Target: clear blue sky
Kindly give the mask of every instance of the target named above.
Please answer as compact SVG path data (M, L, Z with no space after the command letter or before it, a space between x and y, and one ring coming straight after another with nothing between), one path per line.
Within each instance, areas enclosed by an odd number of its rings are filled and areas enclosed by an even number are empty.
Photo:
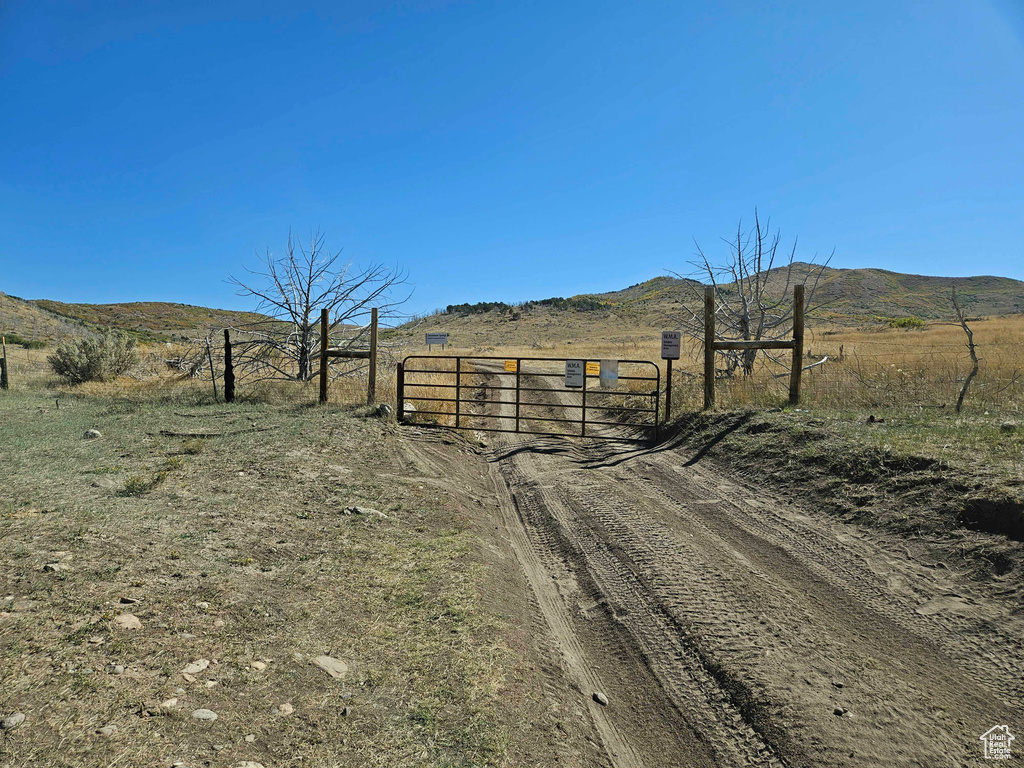
M416 288L411 311L464 301L529 299L619 288L687 265L697 240L711 250L757 207L789 236L800 235L800 257L836 251L834 266L871 266L928 274L1024 274L1024 0L808 2L336 2L300 10L296 3L167 2L0 3L0 291L25 297L90 302L157 300L245 308L225 279L265 248L281 251L290 227L302 234L318 226L355 262L384 261L405 266Z

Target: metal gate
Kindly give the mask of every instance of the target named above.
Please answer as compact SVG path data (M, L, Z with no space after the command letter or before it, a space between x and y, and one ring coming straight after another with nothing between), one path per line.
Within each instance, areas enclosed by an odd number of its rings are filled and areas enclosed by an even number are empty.
M411 355L398 365L397 388L397 411L400 422L422 425L496 432L550 435L636 441L657 440L659 433L660 368L650 361L632 360L603 361L609 372L614 369L617 375L601 377L602 361L547 358ZM569 386L568 364L578 374L571 380L581 386Z

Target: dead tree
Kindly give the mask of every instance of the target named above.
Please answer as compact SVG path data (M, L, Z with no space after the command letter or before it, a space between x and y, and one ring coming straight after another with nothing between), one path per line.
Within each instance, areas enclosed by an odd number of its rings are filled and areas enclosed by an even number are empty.
M277 258L268 251L260 258L262 268L248 271L257 279L249 284L231 276L239 295L256 298L258 311L268 319L236 328L240 332L235 367L256 378L273 378L307 382L318 375L316 352L320 342L319 321L321 309L328 309L331 331L340 326L356 332L346 340L351 344L359 343L369 328L364 319L375 306L382 320L398 316L397 308L410 298L406 293L396 298L394 293L405 284L405 272L376 263L361 270L340 259L342 251L332 252L326 248L324 234L318 230L304 243L289 233L286 255Z
M748 341L782 339L791 332L793 318L792 285L803 282L805 286L805 316L823 305L814 303L816 290L831 257L820 263L801 264L795 261L797 240L788 252L780 252L781 233L770 233L770 220L761 222L755 209L755 224L745 233L740 221L734 239L722 239L729 247L728 256L715 263L697 243L697 259L689 263L695 268L685 281L686 294L680 302L680 312L671 318L696 345L702 345L704 340L703 300L705 284L713 285L715 296L715 317L716 339ZM726 362L725 375L732 376L737 370L747 377L753 373L759 352L774 360L770 351L754 350L719 350Z
M957 413L961 412L962 406L970 385L979 372L979 359L977 355L972 331L968 325L965 314L959 303L955 287L953 287L951 293L952 303L958 323L965 333L967 338L967 345L972 363L972 368L965 381L959 393L956 403L955 409Z

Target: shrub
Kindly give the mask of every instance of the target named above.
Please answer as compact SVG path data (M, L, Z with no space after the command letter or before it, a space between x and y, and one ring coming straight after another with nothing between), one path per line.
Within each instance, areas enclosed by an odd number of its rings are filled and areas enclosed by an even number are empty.
M77 384L89 381L109 381L126 372L138 362L135 340L123 334L117 333L105 333L98 337L64 341L60 343L55 353L47 358L52 369L58 376L72 384Z
M925 327L925 323L922 319L915 317L903 317L899 318L888 318L888 324L890 328L899 329L922 329Z

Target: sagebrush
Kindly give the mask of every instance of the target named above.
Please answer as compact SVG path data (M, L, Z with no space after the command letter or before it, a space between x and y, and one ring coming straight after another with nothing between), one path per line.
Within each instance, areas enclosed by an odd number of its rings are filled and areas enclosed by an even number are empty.
M135 339L121 333L105 333L95 338L68 340L61 342L55 353L47 358L50 367L59 377L72 384L78 384L90 381L109 381L127 372L138 363Z

